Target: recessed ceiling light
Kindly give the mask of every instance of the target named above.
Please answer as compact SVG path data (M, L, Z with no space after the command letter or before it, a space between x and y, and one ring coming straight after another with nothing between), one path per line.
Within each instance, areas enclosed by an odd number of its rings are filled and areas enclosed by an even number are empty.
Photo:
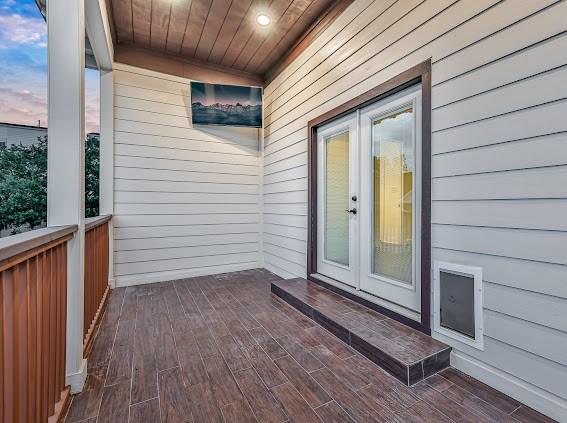
M269 25L271 21L270 17L264 14L261 14L257 16L257 23L262 26L267 26Z

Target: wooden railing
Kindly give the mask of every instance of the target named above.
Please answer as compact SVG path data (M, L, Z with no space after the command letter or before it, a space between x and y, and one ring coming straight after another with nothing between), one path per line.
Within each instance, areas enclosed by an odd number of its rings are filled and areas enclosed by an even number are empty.
M72 238L77 226L73 225L37 230L0 239L0 303L1 307L0 324L0 413L3 423L60 421L69 399L69 387L65 385L67 274L67 241Z
M85 256L84 279L84 345L83 349L86 357L90 351L99 321L103 313L109 290L108 282L109 266L109 222L112 216L101 216L85 220Z

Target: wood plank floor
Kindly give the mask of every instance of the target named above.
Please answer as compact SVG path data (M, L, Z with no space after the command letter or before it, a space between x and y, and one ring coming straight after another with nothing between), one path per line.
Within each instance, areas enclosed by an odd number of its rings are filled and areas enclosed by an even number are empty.
M270 293L270 282L279 278L264 270L252 270L113 290L90 356L87 382L83 393L74 396L66 421L73 422L353 422L551 422L547 418L507 396L451 368L447 369L411 387L405 386L325 330Z

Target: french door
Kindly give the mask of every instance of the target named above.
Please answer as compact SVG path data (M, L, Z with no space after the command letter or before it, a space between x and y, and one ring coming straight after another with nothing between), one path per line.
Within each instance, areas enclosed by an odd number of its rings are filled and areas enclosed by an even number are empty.
M318 209L317 213L318 255L317 272L393 304L419 312L421 301L420 279L421 155L421 90L417 85L359 110L346 117L319 128L317 141L318 169Z
M317 220L318 224L318 272L353 287L358 287L358 258L357 245L358 231L358 221L356 217L356 192L358 188L358 124L356 115L351 115L322 127L318 131L318 196L317 200L318 208Z

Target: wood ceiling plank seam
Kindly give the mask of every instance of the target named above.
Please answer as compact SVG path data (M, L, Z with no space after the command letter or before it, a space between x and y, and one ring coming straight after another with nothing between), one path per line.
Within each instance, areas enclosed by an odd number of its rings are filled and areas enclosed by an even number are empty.
M226 63L225 65L230 67L234 67L234 65L240 54L242 54L242 51L244 51L253 35L253 30L251 29L249 34L244 43L242 48L239 53L233 60L230 64Z
M225 19L213 46L207 59L207 61L217 64L220 64L223 58L225 53L241 25L245 17L247 16L252 5L252 0L243 0L248 3L246 4L242 1L237 0L236 2L233 1L230 9L227 15L232 18ZM247 9L242 11L240 18L238 17L238 13L232 11L233 7L238 8ZM238 20L238 24L234 24L234 20ZM227 22L232 21L232 25ZM229 38L228 42L222 40L226 40ZM227 36L223 37L226 32ZM235 27L235 30L231 29Z
M153 0L149 0L150 2L150 11L149 18L150 16L149 29L149 48L152 48L152 42L151 44L152 36L152 30L153 12Z
M187 32L187 28L189 24L191 11L194 2L191 0L189 0L189 6L187 12L187 14L184 27L179 45L179 47L175 52L175 53L180 55L182 51L182 48L185 37L185 35Z
M254 55L260 46L263 39L268 36L270 32L270 28L256 28L256 30L252 31L252 35L248 41L246 47L241 52L237 59L231 66L243 71L250 58ZM272 1L268 10L270 11L272 21L270 25L271 28L276 27L281 18L282 18L293 3L293 0L278 0L277 2Z
M242 54L246 49L250 40L255 34L254 28L252 25L250 28L250 33L243 46L239 53L235 57L233 62L228 66L233 67L234 67L236 63ZM271 7L274 2L274 0L272 0L269 5L267 9L268 11L272 8ZM273 25L273 20L272 23Z
M134 44L135 40L134 35L134 15L133 0L130 0L130 4L131 26L131 31L132 37L131 35L131 40Z
M121 0L112 2L112 13L116 28L117 41L133 41L132 9L131 0ZM130 6L128 9L128 5Z
M151 48L163 51L165 49L171 16L172 4L172 0L155 0L156 3L152 0L150 35Z
M149 9L147 0L133 0L132 6L133 8L133 19L134 39L134 43L142 46L148 48L150 47L151 27L151 15L152 1L149 2Z
M244 42L242 47L238 53L235 56L231 63L225 62L223 59L223 65L231 67L233 67L235 63L246 48L250 40L254 35L255 31L254 30L253 22L255 22L255 20L251 16L248 22L249 32L245 42ZM267 9L268 10L270 10L272 3L273 5L274 0L272 0L269 5ZM257 8L254 10L258 10ZM229 45L229 49L230 51L230 47ZM259 6L261 5L256 5Z
M290 59L301 51L345 8L342 4L350 4L353 0L107 0L116 24L116 41L130 48L138 47L176 54L181 58L198 62L203 66L219 66L224 69L255 76L264 75L268 79L288 64ZM262 28L256 24L256 16L265 13L273 19L269 28Z
M212 5L212 0L193 0L188 24L182 46L182 54L189 58L193 58L199 40L208 14ZM192 33L198 33L200 37L191 37Z
M210 15L210 13L213 8L214 0L212 0L206 16L203 22L199 36L199 38L195 46L194 53L193 51L192 57L195 58L198 46L201 41L203 34L205 30L206 23Z
M214 12L209 14L206 21L204 27L206 31L204 30L196 49L195 57L200 60L207 60L214 45L220 33L220 30L226 19L231 7L233 0L213 0L213 5L217 2L222 2L221 4L216 6L219 12L218 16L211 6L211 10ZM220 21L220 14L222 14L222 21ZM214 40L210 40L214 35Z
M235 3L234 0L231 0L231 3L229 8L226 13L220 28L210 49L206 59L204 60L208 61L213 49L219 38L221 31L225 24L229 15L230 11L232 7ZM238 0L237 0L237 4L238 2Z
M253 62L255 58L260 58L266 54L262 52L271 52L277 43L282 40L305 11L313 1L311 0L293 0L279 20L277 26L274 26L273 30L262 42L255 53L250 58L243 69L247 70L256 66Z
M165 40L164 49L168 48L167 47L167 41L169 36L169 32L171 20L171 16L173 11L173 0L170 1L169 16L168 21L166 29L166 36Z
M271 48L267 54L259 54L259 51L264 49L265 43L261 46L258 52L256 52L247 65L247 68L254 68L259 71L264 63L269 60L270 57L277 56L276 52L280 46L288 37L293 28L295 28L297 24L303 17L312 6L312 5L318 1L326 1L324 0L315 0L310 2L309 6L305 9L292 26L290 26L286 33L277 40L275 45Z
M224 66L231 66L227 63L233 64L240 52L245 45L252 32L252 27L249 22L253 19L252 14L261 7L264 0L254 0L240 24L222 58L220 63ZM236 52L236 48L232 46L238 42L240 41L241 49ZM244 40L238 40L241 38L247 38Z
M115 18L114 14L113 1L111 0L106 0L105 3L106 11L108 16L108 20L109 28L111 34L111 38L112 44L116 44L118 40L117 27L116 29Z
M299 40L305 32L306 28L310 28L324 9L329 6L329 0L313 0L293 25L287 32L270 51L266 56L259 56L261 60L255 60L254 67L259 74L264 74L270 66L272 64L278 62L277 58L282 56Z

